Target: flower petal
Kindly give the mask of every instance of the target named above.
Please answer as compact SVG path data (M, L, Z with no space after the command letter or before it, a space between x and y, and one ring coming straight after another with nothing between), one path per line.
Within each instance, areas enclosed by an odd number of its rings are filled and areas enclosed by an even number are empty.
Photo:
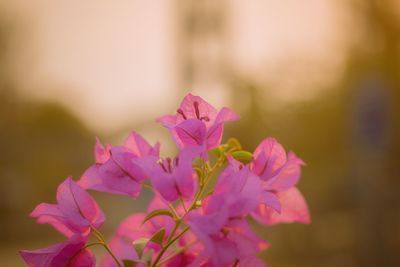
M280 169L286 162L286 153L282 145L277 142L274 138L268 138L263 140L257 148L253 154L254 159L251 165L252 170L256 175L260 176L261 179L266 180L270 179L275 176Z
M268 190L280 191L284 191L296 185L300 178L301 174L301 165L304 165L304 163L301 159L297 158L293 152L289 152L287 161L276 176L271 179L267 181L267 186Z
M37 222L40 224L49 224L53 226L56 230L68 237L73 236L74 232L70 227L65 217L58 208L57 205L44 203L40 203L32 212L31 215L32 217L37 218Z
M158 142L153 148L142 136L135 132L132 132L127 138L125 141L124 146L127 148L137 156L140 157L150 155L159 156L159 146Z
M70 178L68 178L57 188L57 198L58 206L59 210L63 213L70 223L77 226L82 230L91 226L92 225L97 228L98 228L104 223L105 219L104 215L95 201L88 193Z
M206 136L206 126L202 121L194 119L186 120L179 124L171 130L175 141L177 145L181 148L192 146L203 146Z
M281 213L274 212L271 217L269 224L286 223L291 223L296 222L305 224L309 224L311 221L309 212L307 204L304 198L300 192L295 186L290 189L282 192L277 193L279 199L281 203L282 208Z
M110 152L111 146L107 145L106 147L103 146L100 141L96 136L95 153L94 151L96 163L102 163L106 162L109 158L110 156Z
M88 239L78 235L74 235L69 239L63 242L45 248L32 251L22 250L20 254L26 263L31 267L48 267L67 266L71 266L67 264L73 259L73 258L84 246L87 240ZM94 263L91 265L81 265L84 267L93 267ZM89 262L85 259L84 263Z

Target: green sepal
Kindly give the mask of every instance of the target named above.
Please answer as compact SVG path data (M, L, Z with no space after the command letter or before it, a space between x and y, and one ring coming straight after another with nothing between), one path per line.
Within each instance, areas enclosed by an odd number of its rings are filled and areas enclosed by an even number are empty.
M150 239L148 238L140 238L132 242L133 245L140 259L142 256L143 251Z
M166 232L164 228L162 229L157 232L151 237L149 241L156 243L160 245L161 245L165 236Z
M146 251L142 257L141 262L144 262L146 266L150 266L150 265L154 251L152 249L147 251Z
M242 150L242 146L238 139L234 138L229 138L227 142L228 146L234 151Z
M245 164L246 164L252 161L253 157L253 154L250 152L242 150L238 151L235 151L230 154L237 160Z

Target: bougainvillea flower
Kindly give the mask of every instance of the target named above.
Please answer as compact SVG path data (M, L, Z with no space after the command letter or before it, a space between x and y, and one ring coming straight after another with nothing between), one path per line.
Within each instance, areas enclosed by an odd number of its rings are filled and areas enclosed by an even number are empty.
M207 203L204 203L201 210L193 212L188 215L187 222L190 226L192 231L204 245L204 249L192 265L197 266L208 261L208 266L231 266L237 261L256 255L258 252L267 248L267 243L256 236L245 220L235 215L229 207L231 201L226 201L224 194L220 194L207 199Z
M220 143L222 138L224 122L238 120L239 117L231 110L227 108L223 108L218 111L212 106L200 97L189 94L186 95L177 111L176 115L167 115L157 119L157 121L161 123L170 130L172 136L178 147L182 148L195 145L210 149L217 147Z
M263 193L262 183L258 177L251 172L248 166L242 165L231 157L227 157L230 163L219 177L214 190L214 195L223 198L224 207L228 209L230 217L246 216L251 212L255 210ZM205 201L203 205L208 205L207 210L213 209L212 203L216 203L215 198L213 202ZM218 205L215 205L215 209L219 209Z
M304 198L300 192L295 186L289 189L281 192L277 192L276 195L277 198L280 203L281 207L280 211L278 213L275 209L264 203L261 203L253 213L251 214L253 218L259 222L259 223L271 225L281 223L292 223L296 222L298 223L309 224L311 221L309 212L307 204Z
M61 243L56 244L49 247L37 250L31 251L24 250L19 252L28 266L33 267L61 267L59 266L68 267L94 267L96 262L94 254L91 251L84 248L87 238L83 237L79 235L74 235L69 239Z
M89 234L91 227L98 228L104 223L105 217L95 200L89 194L70 178L67 178L64 182L59 185L56 196L57 204L53 204L41 203L32 211L31 216L37 219L38 223L42 224L47 223L51 225L60 232L66 236L69 237L75 234L80 234L85 235Z
M306 202L299 191L295 187L299 180L301 175L301 167L305 163L292 152L286 153L283 147L273 138L267 138L261 142L253 154L254 159L250 165L251 171L262 179L262 187L264 191L261 197L259 206L252 214L255 219L261 223L268 224L273 224L281 222L291 222L310 223L310 218Z
M158 216L151 219L144 223L143 224L146 214L144 213L138 213L130 216L121 222L117 230L110 243L110 246L119 260L121 261L125 259L132 260L137 260L138 256L132 244L133 241L142 238L150 238L161 229L165 229L166 233L165 236L168 236L171 232L175 224L174 220L168 216ZM157 197L155 197L151 202L148 209L148 213L156 209L166 208L167 204L162 200ZM117 267L117 266L109 254L103 258L101 266L104 267ZM160 249L160 245L150 242L147 247L157 251Z
M106 192L114 194L127 195L135 198L139 195L141 188L141 184L147 177L142 168L139 161L142 157L151 156L159 157L159 145L158 143L153 147L137 133L132 132L126 140L123 146L117 147L112 147L108 145L105 147L97 140L95 147L95 154L96 164L92 166L84 173L79 182L81 186L87 189L91 189L102 192Z
M160 160L155 157L148 157L142 161L142 166L145 167L147 173L154 187L164 199L171 202L174 201L180 197L184 199L190 199L194 193L196 188L196 174L192 166L192 162L194 158L200 155L201 151L200 147L187 147L180 151L177 157L173 161L169 158Z

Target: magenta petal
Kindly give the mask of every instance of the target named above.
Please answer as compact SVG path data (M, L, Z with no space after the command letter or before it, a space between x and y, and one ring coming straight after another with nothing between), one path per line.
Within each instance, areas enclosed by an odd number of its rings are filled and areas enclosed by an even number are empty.
M219 111L215 120L214 124L217 124L222 123L228 121L234 121L239 120L240 117L234 112L230 109L225 107Z
M229 229L228 236L227 236L229 240L233 241L236 245L238 249L238 257L243 258L248 257L254 255L259 252L266 249L270 245L264 240L263 240L256 235L245 220L239 219L229 221L227 228Z
M157 156L159 155L159 144L158 144L154 147L151 146L142 136L135 132L132 132L127 138L125 141L124 146L127 148L137 156L140 157L148 155L152 155Z
M278 174L267 182L267 186L269 190L279 191L283 191L288 189L296 185L300 178L301 174L301 165L305 164L301 159L297 158L293 152L288 153L288 159L284 166L281 169Z
M297 188L294 187L290 189L282 192L277 193L279 199L281 203L282 209L280 214L275 212L271 214L271 218L269 224L286 223L299 222L297 223L309 224L311 221L309 212L307 204L304 198L300 192Z
M173 115L167 115L160 117L156 119L156 121L161 123L162 124L166 127L169 128L173 128L177 123L177 116Z
M275 193L264 191L262 194L262 203L263 203L270 207L279 213L281 212L281 204L279 199Z
M60 210L68 219L72 224L83 229L88 228L92 225L97 228L98 228L104 223L105 219L104 215L95 201L89 194L70 178L68 178L57 188L57 198L58 206Z
M223 123L217 123L219 124L214 124L209 130L207 133L207 143L206 145L207 149L212 149L218 147L221 143L222 138L223 134Z
M147 177L140 164L136 160L136 159L141 158L136 156L125 148L123 147L115 147L111 150L112 154L112 158L114 162L121 170L123 172L134 180L138 182L141 182L147 178Z
M213 240L214 244L214 250L211 259L214 266L228 267L232 265L236 259L238 255L238 250L236 244L230 240L229 240L225 238L216 238Z
M286 162L286 153L283 147L273 138L268 138L263 140L259 146L258 146L253 154L254 159L251 167L254 173L259 176L264 180L267 180L275 176L280 169Z
M189 93L189 94L185 96L180 106L180 110L184 113L188 120L189 119L199 119L203 117L208 117L210 121L206 121L206 123L207 127L211 126L213 123L217 114L217 110L211 105L201 98L201 97L193 95ZM178 123L183 119L182 116L178 115L177 117L177 121ZM197 104L197 109L196 107Z
M107 161L109 159L110 155L110 147L108 144L105 149L104 146L103 146L98 138L96 138L95 151L95 157L96 163L103 163Z
M161 172L157 175L153 176L151 180L153 185L156 189L161 195L164 199L170 202L174 201L179 198L179 193L177 189L177 187L174 180L172 176Z
M111 160L102 165L94 165L88 168L77 183L84 189L91 189L96 191L109 193L113 194L131 196L129 197L136 198L139 194L141 189L141 185L129 176L122 170Z
M219 210L215 210L213 213L207 214L203 214L192 212L187 216L187 220L189 225L195 227L198 231L196 235L200 234L210 235L219 233L220 229L224 226L227 220L229 215L227 209L221 209L221 205ZM217 203L215 207L216 209Z
M74 261L73 257L77 256L79 251L83 248L85 244L87 239L82 237L78 235L76 235L61 243L56 244L49 247L33 251L25 251L27 250L20 251L20 253L25 262L31 267L53 267L66 266L64 267L81 266L79 265L70 265L70 261ZM91 262L86 259L81 258L82 262L82 267L93 267L96 262L92 261L92 265L86 265ZM75 263L79 263L76 260Z
M37 218L37 222L40 224L49 224L53 226L56 230L68 237L72 236L75 233L68 227L68 223L65 217L58 208L57 205L44 203L41 203L32 211L31 216L35 218Z
M173 136L177 145L181 148L192 146L203 146L206 136L206 126L202 121L194 119L190 119L182 122L172 129Z
M182 150L177 157L179 162L178 162L177 166L175 166L173 174L180 194L184 199L190 199L194 194L196 175L193 169L192 164L194 158L200 156L202 149L201 147L189 147Z
M84 189L91 189L102 192L107 192L108 188L106 188L101 177L100 170L99 170L101 165L93 165L87 169L81 177L79 181L77 182L79 186L80 186Z
M124 219L120 224L117 229L116 233L118 236L125 237L132 241L137 239L141 237L150 237L152 233L152 231L151 226L150 228L148 224L143 224L143 221L145 217L145 213L138 213L131 215Z
M122 195L126 195L135 198L139 195L141 189L141 185L128 173L121 168L115 161L111 159L102 165L98 167L99 176L103 185L100 189L98 187L97 190L99 191ZM103 188L105 190L99 190ZM95 189L94 187L90 189Z
M71 260L68 266L69 267L94 267L96 263L96 259L94 253L87 249L83 249Z

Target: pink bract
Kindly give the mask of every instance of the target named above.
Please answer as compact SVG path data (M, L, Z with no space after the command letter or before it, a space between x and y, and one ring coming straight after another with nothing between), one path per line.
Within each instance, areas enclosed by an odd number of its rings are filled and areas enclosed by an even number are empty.
M254 159L250 165L252 172L259 176L262 182L262 186L264 191L260 199L259 207L251 214L258 222L265 224L272 224L288 222L310 223L310 218L308 208L304 199L299 191L295 187L299 180L301 175L301 167L305 163L292 152L286 153L283 147L273 138L267 138L261 142L253 154Z
M200 147L187 147L180 151L180 153L172 160L171 158L159 159L156 157L148 157L142 161L142 165L151 181L153 186L160 195L166 200L172 202L180 198L186 200L192 198L197 188L197 176L192 166L192 162L194 158L199 156L201 152Z
M218 111L212 106L201 98L201 97L188 94L183 100L175 115L167 115L159 118L156 120L169 129L176 144L181 148L194 145L203 147L205 150L217 147L221 142L224 122L237 120L240 118L233 111L227 108L223 108Z
M61 243L56 244L49 247L37 250L31 251L24 250L19 252L28 266L33 267L61 267L59 266L68 267L94 267L96 262L94 255L91 251L84 248L87 238L84 238L78 235L76 235Z
M105 222L105 216L94 199L89 194L70 178L68 178L58 187L57 194L57 204L53 204L41 203L32 211L31 216L37 219L38 223L44 224L47 223L51 225L60 232L66 236L69 237L75 234L80 234L85 235L89 234L91 227L99 228Z
M159 153L159 144L152 146L143 138L139 134L132 132L126 140L123 146L117 147L113 147L109 145L105 147L97 140L95 148L95 154L96 164L90 167L82 176L79 183L83 188L120 195L126 195L134 198L138 197L141 190L141 184L147 177L141 165L140 161L143 157L152 156L158 157Z

